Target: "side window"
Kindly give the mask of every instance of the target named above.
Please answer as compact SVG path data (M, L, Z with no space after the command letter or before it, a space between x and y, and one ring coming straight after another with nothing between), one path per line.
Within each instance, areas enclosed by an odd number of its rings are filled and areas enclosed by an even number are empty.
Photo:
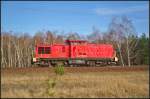
M38 47L38 54L44 54L44 47Z
M45 47L45 54L50 54L51 52L51 51L50 47Z

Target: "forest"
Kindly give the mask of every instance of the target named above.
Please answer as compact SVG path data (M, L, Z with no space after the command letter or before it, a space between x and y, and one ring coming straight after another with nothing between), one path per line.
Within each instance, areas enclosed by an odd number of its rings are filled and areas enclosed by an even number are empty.
M41 43L54 44L64 44L66 39L79 40L86 40L93 43L100 44L104 43L104 44L108 43L113 45L117 52L117 57L118 55L119 59L120 66L129 66L129 67L133 65L148 65L149 63L149 37L146 36L146 33L142 33L141 37L136 34L138 34L136 30L133 25L132 21L127 18L128 17L122 16L124 17L114 17L111 21L106 32L101 32L100 29L94 26L92 28L92 33L88 33L88 35L84 36L79 33L75 32L66 33L59 33L56 31L46 30L48 31L40 31L36 32L32 37L29 33L16 33L12 31L1 31L1 68L12 68L19 67L17 68L27 67L31 67L31 60L34 54L34 48L37 44Z

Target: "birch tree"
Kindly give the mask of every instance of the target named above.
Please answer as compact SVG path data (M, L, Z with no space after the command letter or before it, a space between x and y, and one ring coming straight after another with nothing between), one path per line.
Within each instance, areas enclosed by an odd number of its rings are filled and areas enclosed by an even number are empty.
M51 44L51 45L55 43L56 35L54 35L54 33L50 31L47 31L45 34L45 43Z
M108 32L112 32L114 33L114 37L113 37L116 42L116 43L118 47L121 59L122 64L124 67L124 61L122 55L123 57L121 50L122 47L121 44L124 43L126 44L125 50L127 51L123 54L126 54L127 58L126 56L127 60L127 63L130 68L131 64L131 59L135 58L136 57L138 53L136 54L134 53L134 49L135 49L138 43L138 40L137 35L135 31L135 29L131 21L132 20L130 20L125 16L121 16L123 17L114 17L110 25L109 29L110 31Z
M34 40L34 45L42 43L44 43L44 33L40 32L38 32L36 33L35 34L33 38Z
M122 28L119 22L118 17L114 17L112 20L112 22L110 23L108 32L111 33L112 33L112 37L113 41L115 41L118 48L121 62L123 67L124 67L125 63L124 65L124 62L121 49L122 46L121 45L123 42L124 37L123 36Z
M3 38L3 32L1 35L1 68L4 68L5 67L4 58L5 58L4 55L4 51L3 48L4 50L3 46L4 48L3 44L4 40L3 41L4 36Z
M93 25L92 30L93 30L91 34L87 36L87 39L92 42L96 43L100 43L102 39L102 36L100 30L94 26Z
M56 42L56 43L63 44L64 42L63 36L61 35L57 35Z
M134 39L131 37L137 37L137 34L133 25L132 21L130 20L129 19L127 16L122 16L122 22L121 26L126 39L127 49L126 47L127 53L128 65L130 68L131 64L131 60L134 56L135 58L137 54L135 55L136 54L131 54L133 53L133 49L135 49L135 47L136 47L138 43L138 39Z
M77 40L81 39L79 34L75 32L73 34L72 32L68 34L67 39L70 40Z

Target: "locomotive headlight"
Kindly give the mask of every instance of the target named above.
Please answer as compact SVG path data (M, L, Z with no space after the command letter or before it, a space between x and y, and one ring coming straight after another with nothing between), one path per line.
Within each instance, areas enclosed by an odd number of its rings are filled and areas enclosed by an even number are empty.
M36 62L36 58L33 58L33 62Z
M114 59L117 63L118 59L116 56Z

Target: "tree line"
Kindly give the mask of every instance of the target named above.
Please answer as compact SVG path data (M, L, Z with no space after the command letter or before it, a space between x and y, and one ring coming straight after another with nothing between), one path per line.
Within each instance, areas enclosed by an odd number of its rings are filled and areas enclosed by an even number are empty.
M60 44L64 44L66 39L77 40L83 40L83 39L93 43L99 44L103 43L106 44L108 43L113 45L117 52L117 56L118 56L120 61L119 62L121 66L144 65L148 65L149 63L149 37L146 37L145 33L143 33L139 38L133 25L131 20L130 20L125 16L122 17L114 17L110 23L107 32L101 32L98 28L94 27L91 29L93 29L92 33L91 33L86 36L82 36L75 32L67 33L67 35L62 33L58 35L57 31L45 31L47 32L41 31L37 32L34 36L32 36L27 33L15 33L11 31L7 32L2 31L1 34L1 68L10 68L19 67L17 68L26 67L31 67L31 59L33 58L34 52L35 45L41 43L54 44L58 43Z

